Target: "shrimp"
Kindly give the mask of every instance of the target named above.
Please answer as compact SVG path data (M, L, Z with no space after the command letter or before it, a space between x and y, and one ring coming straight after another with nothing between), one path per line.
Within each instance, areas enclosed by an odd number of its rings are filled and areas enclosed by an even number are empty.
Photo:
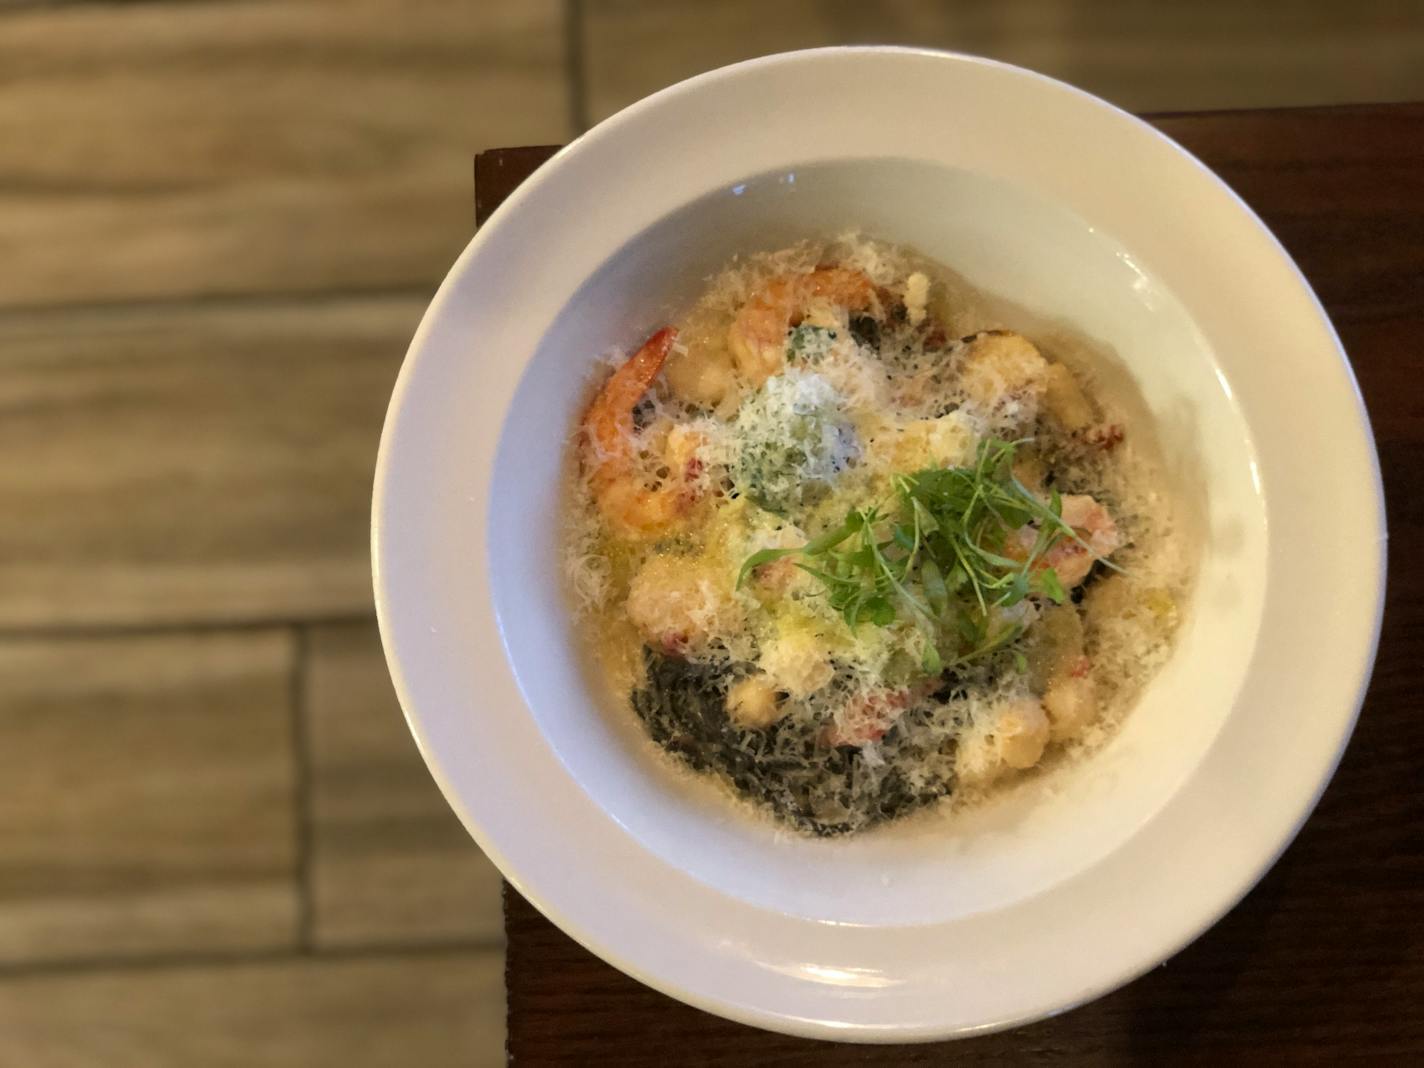
M831 747L850 746L862 746L881 740L909 706L916 695L909 687L874 691L854 698L821 733L821 743Z
M1094 563L1109 556L1122 546L1122 539L1110 512L1089 495L1066 495L1061 498L1061 519L1078 534L1078 539L1062 537L1036 562L1036 568L1053 568L1061 584L1066 588L1076 587L1085 580ZM1025 553L1032 550L1038 532L1029 526L1019 531L1019 541Z
M728 332L728 345L740 372L756 388L784 367L788 330L802 322L813 305L822 304L857 312L879 311L880 304L878 290L869 278L860 271L841 267L819 267L809 273L775 278L758 294L747 301L735 318Z
M595 502L610 525L632 540L655 537L680 523L696 501L696 493L687 483L700 471L700 460L688 441L669 435L668 453L676 462L676 471L669 467L668 476L649 486L638 469L632 412L657 377L677 334L670 327L658 331L611 376L589 408L583 422L583 444L587 477Z

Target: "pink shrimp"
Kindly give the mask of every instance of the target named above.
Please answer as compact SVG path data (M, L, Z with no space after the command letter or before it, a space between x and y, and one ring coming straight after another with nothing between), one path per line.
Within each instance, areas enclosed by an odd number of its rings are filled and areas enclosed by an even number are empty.
M788 329L801 323L811 305L820 302L856 312L879 310L878 289L864 273L850 268L830 266L817 268L809 273L775 278L744 304L728 331L728 344L739 370L752 385L759 386L784 368Z
M829 746L860 746L881 740L909 705L914 694L907 687L893 690L882 690L853 698L840 717L840 722L829 725L822 734L822 741Z
M677 468L649 487L638 468L632 412L657 377L676 337L676 330L670 327L658 331L631 357L614 371L585 414L583 446L585 469L595 501L608 522L631 539L655 537L682 521L698 497L688 484L702 465L686 441L679 442L676 449L670 440L668 453L676 453Z
M1066 588L1076 587L1084 581L1096 560L1108 557L1122 545L1122 538L1110 513L1090 495L1065 495L1061 499L1063 521L1075 531L1081 541L1066 537L1060 538L1035 564L1036 569L1053 568L1061 584ZM1025 557L1033 546L1038 534L1036 529L1027 526L1017 533L1021 550Z

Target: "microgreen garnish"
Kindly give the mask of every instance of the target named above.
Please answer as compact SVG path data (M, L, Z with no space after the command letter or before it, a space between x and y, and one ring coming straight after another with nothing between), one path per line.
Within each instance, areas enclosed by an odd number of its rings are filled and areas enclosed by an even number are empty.
M1013 644L1024 628L1004 613L1033 594L1062 605L1068 595L1054 569L1043 564L1044 555L1064 538L1088 546L1062 518L1061 498L1055 489L1045 504L1013 475L1012 464L1018 443L992 439L981 442L972 465L929 469L894 477L894 498L885 505L849 511L844 522L799 547L760 550L742 564L738 587L759 567L782 558L797 557L796 565L822 583L831 604L852 630L863 623L886 627L900 618L913 624L922 635L921 668L932 676L985 657Z

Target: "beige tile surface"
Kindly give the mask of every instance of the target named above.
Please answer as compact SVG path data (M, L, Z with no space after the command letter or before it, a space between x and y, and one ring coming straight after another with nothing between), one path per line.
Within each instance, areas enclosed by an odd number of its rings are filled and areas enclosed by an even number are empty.
M392 1068L399 1066L475 1068L503 1064L502 960L498 952L464 952L349 959L291 959L262 963L152 968L146 970L46 975L0 980L0 1064L40 1068Z
M0 0L0 550L0 1066L478 1065L502 1062L503 1009L498 880L434 789L398 714L369 616L368 517L371 468L390 385L427 297L472 230L470 155L480 148L567 138L563 11L581 9L587 108L596 119L673 80L748 56L818 44L882 41L959 48L1034 66L1140 110L1424 97L1424 5L1387 0L1095 4L1087 0L676 0L250 0L134 4Z
M499 877L445 803L411 740L390 683L374 623L317 627L309 630L305 698L310 753L313 934L317 946L333 946L455 939L497 941L503 937Z
M439 280L472 231L470 155L481 147L563 139L568 132L559 0L475 4L466 0L245 0L239 3L53 4L0 12L0 306L221 292L313 291L336 287L425 286Z
M293 638L286 631L0 641L0 958L0 964L293 946L297 921L295 784L291 708ZM2 1064L34 1063L0 1056ZM0 1023L0 1050L8 1028Z
M1067 80L1135 111L1284 105L1420 98L1424 93L1424 5L1385 0L1313 0L1244 4L1231 0L1176 3L1136 0L1107 4L1089 0L879 0L781 0L714 0L704 3L651 0L586 0L584 7L588 109L594 121L669 83L734 61L790 49L850 43L910 44L966 51L1024 65Z
M289 302L261 301L0 314L0 469L0 628L309 618L371 611L368 536L371 477L384 412L401 358L426 302L419 296Z

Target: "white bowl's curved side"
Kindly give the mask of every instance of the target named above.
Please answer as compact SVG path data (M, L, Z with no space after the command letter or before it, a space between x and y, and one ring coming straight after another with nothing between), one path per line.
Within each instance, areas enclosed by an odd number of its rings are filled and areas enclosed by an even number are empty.
M1383 513L1378 468L1357 387L1318 301L1273 237L1234 194L1182 150L1142 123L1072 88L998 63L910 50L852 48L772 57L705 75L637 104L568 147L503 205L457 261L422 322L397 382L378 457L371 537L377 610L394 682L417 743L454 810L515 887L580 942L637 978L690 1003L746 1023L816 1037L897 1042L983 1032L1062 1011L1133 978L1201 933L1252 886L1298 830L1338 762L1360 704L1378 637L1383 595ZM526 710L493 613L487 518L502 421L531 355L561 307L624 241L689 200L751 174L829 156L828 147L852 158L915 156L1027 181L1124 241L1188 308L1223 361L1224 379L1250 428L1270 527L1262 630L1237 704L1191 779L1124 845L1048 893L946 923L898 927L822 924L752 907L690 878L629 835L572 780ZM1038 967L1047 953L1062 967ZM935 103L970 98L967 108Z

